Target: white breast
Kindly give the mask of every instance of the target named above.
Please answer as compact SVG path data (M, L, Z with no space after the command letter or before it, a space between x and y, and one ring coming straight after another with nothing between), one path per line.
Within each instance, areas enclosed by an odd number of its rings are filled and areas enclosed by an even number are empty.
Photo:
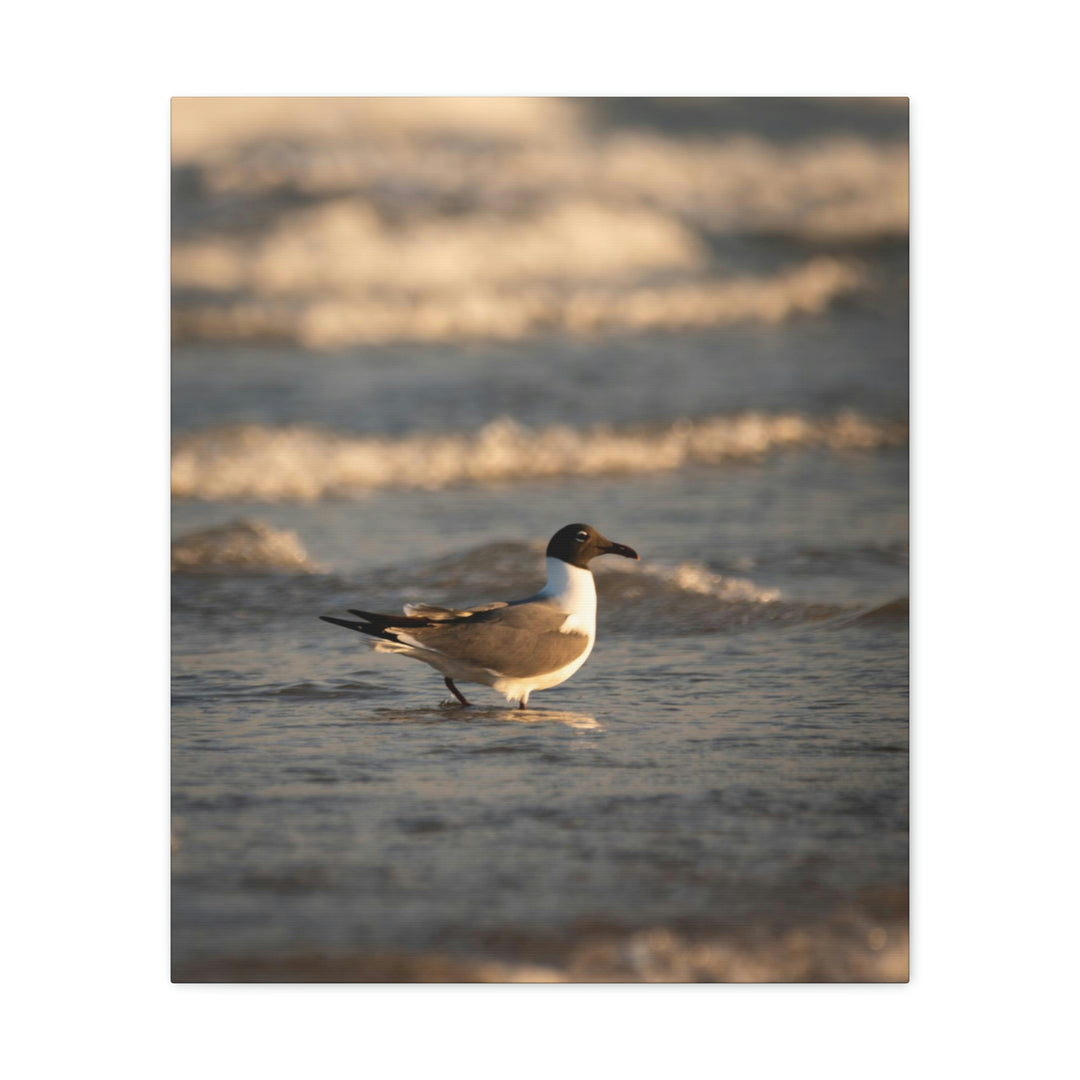
M594 578L591 570L573 566L560 559L547 557L547 583L538 595L549 600L560 610L566 612L567 618L560 628L561 633L586 633L590 641L590 649L595 636L597 601Z

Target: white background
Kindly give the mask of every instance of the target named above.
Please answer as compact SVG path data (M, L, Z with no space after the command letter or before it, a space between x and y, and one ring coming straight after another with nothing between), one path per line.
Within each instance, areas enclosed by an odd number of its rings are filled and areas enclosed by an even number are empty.
M1077 966L1074 815L1077 493L1075 72L1065 6L1033 1L1021 9L955 4L775 3L764 5L581 3L398 5L191 2L177 6L124 3L24 5L5 14L3 299L4 633L4 961L8 1075L113 1077L548 1076L918 1077L1059 1074L1072 1054L1068 998ZM173 987L168 980L168 98L198 94L615 95L910 95L913 179L913 978L908 986L830 987Z

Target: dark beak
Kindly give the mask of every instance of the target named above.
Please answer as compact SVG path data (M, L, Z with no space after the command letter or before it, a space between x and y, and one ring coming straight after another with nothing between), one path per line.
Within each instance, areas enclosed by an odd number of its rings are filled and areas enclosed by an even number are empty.
M611 542L602 552L604 554L615 554L636 560L640 558L637 552L630 547L625 545Z

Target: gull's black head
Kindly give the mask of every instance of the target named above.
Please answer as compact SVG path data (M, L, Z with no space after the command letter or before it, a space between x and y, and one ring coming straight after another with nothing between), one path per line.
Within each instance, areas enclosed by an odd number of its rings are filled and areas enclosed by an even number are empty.
M546 551L546 556L560 559L574 566L586 568L591 559L604 554L616 554L638 560L638 554L630 547L610 541L589 524L575 523L563 527L551 538Z

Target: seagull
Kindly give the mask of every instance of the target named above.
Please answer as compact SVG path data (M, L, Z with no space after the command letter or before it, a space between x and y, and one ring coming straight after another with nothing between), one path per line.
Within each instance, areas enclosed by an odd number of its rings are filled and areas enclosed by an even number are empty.
M558 686L572 676L586 661L595 643L597 598L590 560L609 553L637 560L638 553L626 545L612 542L590 525L575 522L558 530L546 548L547 581L543 589L529 598L510 602L501 601L460 610L419 603L404 606L404 617L349 608L358 621L319 615L321 620L375 637L374 651L400 654L429 664L444 676L444 682L463 707L471 704L455 685L458 681L491 686L523 710L532 692Z

